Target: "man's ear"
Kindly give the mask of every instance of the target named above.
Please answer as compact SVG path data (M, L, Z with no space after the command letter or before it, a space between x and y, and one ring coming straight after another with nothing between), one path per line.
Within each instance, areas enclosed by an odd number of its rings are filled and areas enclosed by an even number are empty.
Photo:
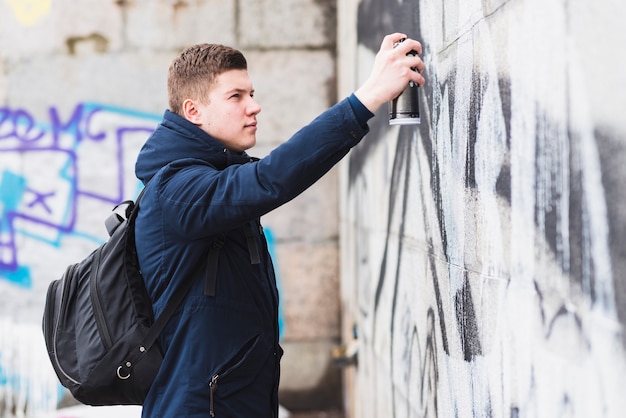
M194 100L186 99L183 103L182 107L183 113L184 118L193 123L197 125L201 125L201 118L200 111Z

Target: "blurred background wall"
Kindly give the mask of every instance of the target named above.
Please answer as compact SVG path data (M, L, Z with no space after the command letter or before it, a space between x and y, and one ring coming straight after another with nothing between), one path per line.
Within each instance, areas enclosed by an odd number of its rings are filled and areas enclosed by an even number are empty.
M186 46L203 42L228 44L242 50L248 59L250 73L262 111L259 117L258 145L250 152L260 158L336 101L335 60L336 16L334 0L77 0L0 0L0 253L0 416L12 416L27 408L31 414L55 407L62 395L48 362L41 334L41 317L47 284L60 277L66 266L81 259L107 237L103 222L116 202L137 196L140 187L134 175L134 161L140 147L158 123L167 105L166 76L170 61ZM285 350L281 390L283 404L291 409L341 404L340 372L330 362L330 349L339 342L337 173L333 173L299 198L263 220L271 241L280 282L282 341Z
M622 417L626 412L626 354L625 350L626 302L626 193L623 185L626 177L626 98L623 80L626 4L616 0L587 1L525 0L456 0L444 1L351 0L338 2L339 96L350 91L366 78L383 35L398 30L423 42L426 84L421 93L421 124L417 127L390 127L383 108L371 125L372 132L351 154L342 168L341 248L343 333L346 343L358 337L358 366L348 373L350 417Z

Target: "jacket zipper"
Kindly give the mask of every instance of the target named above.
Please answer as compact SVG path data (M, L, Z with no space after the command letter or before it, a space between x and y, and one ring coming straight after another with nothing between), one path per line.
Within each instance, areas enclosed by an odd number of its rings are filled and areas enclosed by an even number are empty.
M216 392L218 386L217 382L219 378L219 374L215 374L212 378L209 384L210 390L210 413L211 417L215 417L214 406L214 398L215 390Z
M90 294L93 307L93 311L97 325L99 331L106 349L109 350L113 345L106 320L102 311L102 305L99 294L97 278L101 259L102 248L100 248L94 256L96 257L96 262L90 274Z
M246 343L234 357L229 360L226 364L222 365L212 377L209 383L210 395L210 413L211 417L215 417L214 402L215 394L218 388L218 380L229 376L233 371L233 369L240 365L241 361L245 358L245 354L253 347L260 337L257 335Z

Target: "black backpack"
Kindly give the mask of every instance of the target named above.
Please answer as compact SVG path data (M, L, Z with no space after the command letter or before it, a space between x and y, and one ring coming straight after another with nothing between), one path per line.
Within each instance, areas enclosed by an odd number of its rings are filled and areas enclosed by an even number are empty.
M192 285L192 280L184 281L185 285L177 289L161 315L155 321L149 296L146 290L138 264L135 243L134 226L143 190L136 202L126 201L116 206L126 205L125 218L114 212L105 222L110 238L79 263L68 266L62 277L49 285L43 316L43 332L48 353L54 369L62 385L67 388L79 402L90 405L141 405L162 363L163 356L156 339ZM215 244L209 252L209 260L215 259L220 246Z

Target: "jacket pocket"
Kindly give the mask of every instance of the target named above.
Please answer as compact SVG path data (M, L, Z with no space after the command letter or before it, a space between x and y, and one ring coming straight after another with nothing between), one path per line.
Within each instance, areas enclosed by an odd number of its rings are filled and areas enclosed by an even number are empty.
M247 387L253 383L267 360L271 355L272 349L259 334L248 341L232 358L219 368L217 372L213 374L208 384L210 392L210 412L212 417L215 416L214 407L214 400L216 396L222 399L226 398Z

